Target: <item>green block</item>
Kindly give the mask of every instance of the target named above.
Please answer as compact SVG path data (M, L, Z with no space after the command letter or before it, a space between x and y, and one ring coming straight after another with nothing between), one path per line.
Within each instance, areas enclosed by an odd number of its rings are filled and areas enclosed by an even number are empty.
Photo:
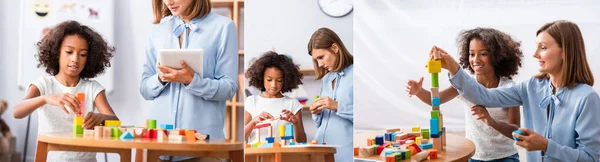
M425 139L429 139L430 137L430 133L429 129L422 129L421 134L421 136Z
M431 118L439 118L439 110L432 110L431 113Z
M438 74L440 73L431 73L431 81L432 87L439 87L439 81Z
M405 159L411 159L411 151L406 149L404 151L405 155Z
M112 137L120 137L121 133L118 127L112 127L111 129Z
M147 120L147 126L148 128L146 129L156 129L156 120Z
M80 125L74 125L73 128L73 133L76 135L82 134L81 135L83 134L83 127Z

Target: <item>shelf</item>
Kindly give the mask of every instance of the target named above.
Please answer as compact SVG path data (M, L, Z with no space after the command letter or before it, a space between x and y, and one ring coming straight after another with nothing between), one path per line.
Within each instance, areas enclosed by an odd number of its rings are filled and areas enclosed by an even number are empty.
M310 68L301 68L299 71L305 76L312 76L316 75L314 69Z

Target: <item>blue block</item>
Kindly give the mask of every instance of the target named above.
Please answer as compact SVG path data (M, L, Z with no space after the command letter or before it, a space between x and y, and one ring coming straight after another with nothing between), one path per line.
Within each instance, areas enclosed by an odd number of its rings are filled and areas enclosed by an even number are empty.
M291 145L295 145L295 142L290 142L287 144Z
M268 143L274 143L274 137L266 137L267 144Z
M515 130L514 132L513 130L513 134L516 134L523 135L523 132L519 130ZM516 141L518 141L521 140L513 136L513 139Z
M432 143L429 143L425 144L421 144L419 147L422 149L429 149L433 148L433 144Z
M263 148L272 148L273 146L273 144L271 143L268 143L264 144L260 147Z
M381 135L377 136L376 137L375 141L376 145L382 145L384 143L384 139L383 136L379 136Z
M394 144L393 147L397 147L398 148L402 146L399 144Z
M129 132L123 132L121 136L120 137L121 140L134 139L134 136Z
M439 129L440 131L439 124L439 119L435 118L431 118L433 119L430 119L430 133L432 137L437 138L435 137L433 136L435 135L439 135Z
M293 136L284 136L280 138L283 140L289 140L293 139Z
M173 130L174 128L175 127L171 124L160 124L160 125L159 129L160 128L167 130Z
M395 141L395 136L398 134L394 132L394 133L391 134L391 141Z
M431 97L431 102L432 106L440 106L440 98L436 97L432 98Z
M387 132L383 135L385 135L385 141L391 141L392 139L392 133L388 132Z
M293 138L294 134L294 128L293 124L289 124L285 126L285 136L292 136Z
M439 138L442 136L439 134L431 134L430 137L433 138Z

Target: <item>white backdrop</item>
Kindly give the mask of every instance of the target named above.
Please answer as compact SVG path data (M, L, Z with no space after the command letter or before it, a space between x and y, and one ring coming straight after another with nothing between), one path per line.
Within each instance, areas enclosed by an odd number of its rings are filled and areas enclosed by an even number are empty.
M526 80L537 73L536 61L532 56L535 49L535 31L545 23L561 19L569 20L578 24L584 37L588 60L597 81L600 76L600 65L592 63L600 58L600 23L600 3L587 1L541 1L537 0L508 2L470 0L458 1L424 1L416 0L404 1L385 0L379 1L355 0L354 40L356 61L355 90L355 132L383 129L393 127L398 127L406 129L412 126L429 127L429 122L431 107L423 103L417 97L409 98L404 90L407 80L425 77L423 88L430 89L431 76L424 67L428 58L428 53L432 45L437 45L449 52L457 59L456 38L460 31L480 27L488 27L495 28L507 33L522 42L522 48L524 55L519 75L514 80L518 82ZM462 104L459 100L454 100L440 106L444 116L444 123L447 130L452 131L464 131L465 115ZM439 77L440 83L440 89L450 86L447 75L447 71L443 70ZM596 83L593 88L600 91L600 84Z

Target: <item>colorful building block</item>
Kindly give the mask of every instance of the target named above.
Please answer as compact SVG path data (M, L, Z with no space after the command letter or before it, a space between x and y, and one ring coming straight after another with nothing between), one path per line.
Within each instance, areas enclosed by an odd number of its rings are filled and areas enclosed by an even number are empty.
M431 76L432 80L431 78L431 85L432 83L431 87L439 87L439 84L438 73L432 73Z
M120 137L122 133L119 128L115 127L109 127L111 128L111 132L112 136L110 137Z
M440 98L436 97L437 98L431 98L431 105L434 106L440 106L441 102L440 104Z
M425 144L429 143L429 139L421 139L420 142L420 144Z
M118 120L105 120L104 122L104 126L107 127L114 127L112 126L116 127L120 127L121 126L121 122Z
M292 136L293 138L294 134L294 128L293 124L289 124L285 125L285 136Z
M427 159L429 155L429 152L427 151L422 151L424 152L420 152L416 154L414 159L417 161L422 161Z
M186 139L186 137L181 135L168 135L169 142L170 141L185 141Z
M400 132L401 129L399 128L389 128L385 130L387 131L385 132L392 132L390 133L396 132Z
M174 129L174 126L171 124L160 124L160 127L161 129L170 130Z
M412 151L408 149L404 149L403 152L405 156L404 155L404 159L411 159L412 152L410 152Z
M380 145L382 145L384 142L384 137L382 136L376 136L375 140L375 144Z
M439 110L432 110L431 113L431 118L439 118L440 113Z
M164 141L168 139L168 136L166 132L161 130L156 130L156 137L157 141Z
M440 73L441 71L441 60L429 60L428 62L428 66L427 66L429 74L430 73Z
M94 129L94 138L99 139L97 138L101 138L103 137L104 127L102 126L95 126Z
M384 134L384 140L387 141L392 141L392 134L394 133L387 132L385 133Z
M430 90L431 98L437 98L441 97L439 95L439 87L431 87Z
M84 113L85 109L85 93L77 93L77 97L80 104L79 107L80 105L79 110L80 108L78 115L82 115Z
M438 157L438 151L435 149L430 149L429 152L429 158L430 160L435 159L439 158Z
M133 135L129 132L124 132L123 134L118 137L122 140L125 140L134 139Z
M421 132L421 137L423 137L423 139L429 139L430 137L430 130L428 129L422 129Z
M515 137L514 138L514 134L523 135L523 132L519 130L517 130L513 131L512 135L513 133L513 138L515 141L519 141L521 139L519 139Z
M420 140L424 139L421 137L416 137L415 142L418 146L420 143L421 145Z
M421 149L429 149L433 148L433 144L429 143L425 144L421 144L419 145Z
M420 132L420 127L418 126L413 126L412 128L412 132Z
M146 122L146 128L149 129L156 129L156 120L151 119L147 119Z
M185 133L186 141L196 141L196 136L194 135L196 135L195 131L196 132L195 130L186 130Z
M437 118L434 118L430 119L430 133L432 136L440 134L439 133L439 120Z
M280 137L282 136L286 136L285 133L285 125L279 125L278 129L279 127L278 131L280 131L278 133Z

